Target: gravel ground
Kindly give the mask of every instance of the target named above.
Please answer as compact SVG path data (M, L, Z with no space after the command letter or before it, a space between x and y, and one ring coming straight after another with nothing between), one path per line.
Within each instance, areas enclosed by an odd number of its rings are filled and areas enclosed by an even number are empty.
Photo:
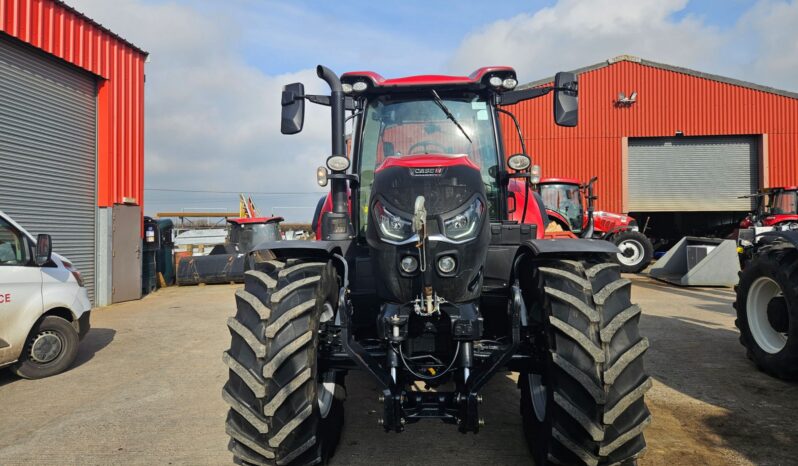
M39 381L20 380L6 370L0 370L0 464L175 464L208 465L231 464L223 425L226 411L219 392L227 376L220 354L230 343L225 321L233 311L233 285L164 289L139 301L94 310L93 328L81 346L75 367L62 375ZM647 431L648 449L640 465L749 464L778 465L795 464L798 457L798 384L785 383L760 374L747 359L739 343L731 305L735 296L730 290L715 288L673 288L641 276L634 279L633 299L643 307L642 332L652 341L646 364L656 383L646 398L655 420ZM385 434L376 425L377 394L375 384L363 374L353 373L347 378L346 427L333 465L407 464L531 465L521 431L514 374L498 374L486 388L482 414L488 424L478 435L458 433L452 426L431 422L413 425L404 434Z

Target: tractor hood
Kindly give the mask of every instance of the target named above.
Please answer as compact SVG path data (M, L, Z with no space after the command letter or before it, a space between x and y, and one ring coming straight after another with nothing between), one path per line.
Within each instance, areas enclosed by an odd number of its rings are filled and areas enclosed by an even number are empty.
M421 195L425 196L425 205L429 216L439 215L460 207L476 194L484 190L478 167L465 155L448 155L425 154L400 157L388 157L375 172L375 178L372 201L376 200L375 196L382 197L388 204L405 213L412 214L417 196Z
M601 211L596 211L593 213L594 223L594 228L596 232L609 232L620 229L633 229L638 225L635 219L627 215Z

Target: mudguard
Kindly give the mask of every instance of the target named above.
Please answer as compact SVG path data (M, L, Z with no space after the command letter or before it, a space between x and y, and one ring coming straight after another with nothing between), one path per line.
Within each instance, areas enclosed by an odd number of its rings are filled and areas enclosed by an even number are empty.
M758 235L761 239L757 244L766 244L771 243L782 240L791 243L794 247L798 248L798 231L770 231Z
M618 254L620 251L614 244L604 240L598 239L535 239L526 241L521 244L521 248L525 248L530 251L535 255L570 253L595 253Z
M278 259L282 259L294 257L315 257L326 258L336 254L345 255L352 243L351 241L330 241L308 240L283 240L279 241L268 241L260 243L248 253L251 255L259 252L270 251Z
M548 255L559 256L571 254L580 255L588 253L611 254L616 254L620 252L614 244L604 240L592 239L567 239L537 239L527 240L515 245L491 245L486 264L483 285L483 291L504 290L511 284L512 272L519 256L531 253L532 256L539 256Z

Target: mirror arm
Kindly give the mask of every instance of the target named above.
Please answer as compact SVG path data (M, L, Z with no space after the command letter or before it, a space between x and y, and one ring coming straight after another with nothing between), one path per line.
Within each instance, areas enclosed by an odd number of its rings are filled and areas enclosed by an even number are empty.
M499 95L499 105L511 105L519 102L536 98L546 95L556 89L552 86L548 86L546 87L525 89L506 92Z
M300 95L295 97L295 99L300 99L304 98L310 102L320 105L327 106L331 106L330 96L326 95ZM358 110L356 102L352 97L345 97L345 110L352 111ZM289 105L293 102L283 102L283 106Z
M503 109L497 107L497 111L504 114L508 115L512 120L516 128L520 143L522 152L523 154L528 155L522 132L519 121L513 113Z

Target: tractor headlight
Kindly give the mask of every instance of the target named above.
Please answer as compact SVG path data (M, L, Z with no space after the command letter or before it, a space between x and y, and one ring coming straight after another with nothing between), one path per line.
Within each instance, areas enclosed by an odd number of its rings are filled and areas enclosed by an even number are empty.
M631 220L629 224L629 229L632 231L639 231L639 227L637 221L635 220Z
M444 235L448 238L454 240L465 240L474 238L478 233L478 228L481 217L484 211L484 204L478 197L463 211L443 220L444 230Z
M379 233L382 238L391 241L403 241L409 239L413 234L410 221L392 213L383 206L381 202L377 201L374 205L374 212L378 226Z

